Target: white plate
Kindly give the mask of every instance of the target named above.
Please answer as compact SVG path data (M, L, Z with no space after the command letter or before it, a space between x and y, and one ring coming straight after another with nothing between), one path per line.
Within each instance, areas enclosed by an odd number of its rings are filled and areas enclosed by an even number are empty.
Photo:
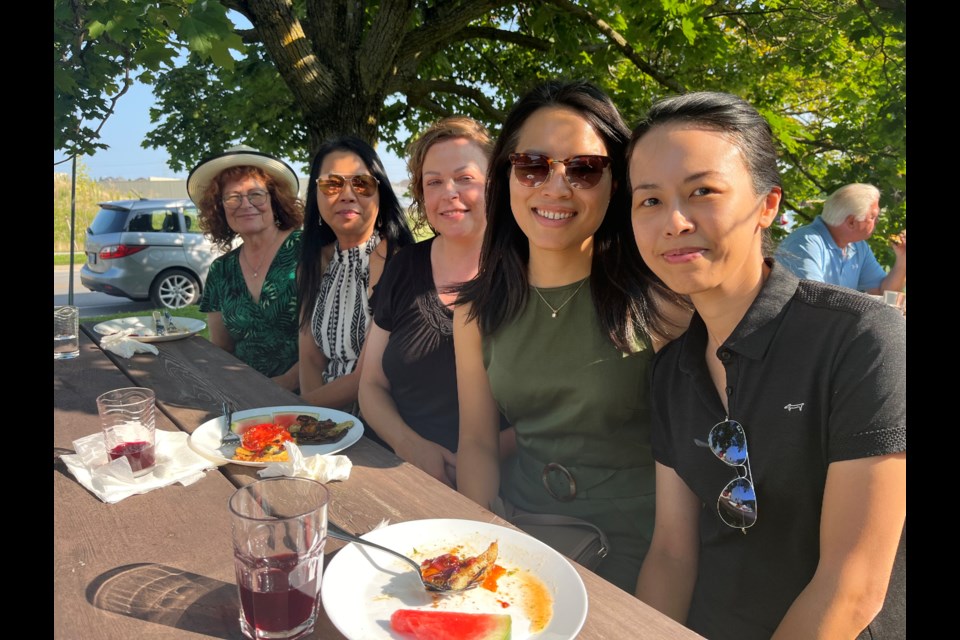
M342 439L331 444L299 445L300 450L305 457L319 454L324 455L338 452L355 444L363 436L363 425L359 419L345 412L312 406L296 406L291 405L259 408L234 412L232 416L232 423L248 418L263 417L262 422L271 422L274 414L298 413L316 415L320 421L330 419L337 423L352 420L354 424ZM218 416L200 425L190 436L188 443L193 450L204 456L222 463L230 463L244 466L265 467L270 463L232 460L225 457L217 450L221 443L222 429L222 417Z
M161 336L155 335L153 317L130 317L113 319L96 324L93 330L102 335L111 335L126 329L135 329L135 335L130 335L130 337L141 342L148 343L173 341L190 337L203 330L206 326L205 322L193 318L172 316L176 327L185 331Z
M565 558L545 544L523 532L484 522L449 519L432 519L403 522L372 531L362 537L405 554L418 561L437 556L459 547L461 557L481 553L494 540L498 540L499 554L496 563L509 572L499 579L498 591L494 593L480 587L458 594L439 596L427 592L410 566L397 558L371 548L350 544L339 551L325 569L321 592L324 609L336 628L351 640L399 639L408 637L392 632L389 617L398 609L449 610L465 612L509 614L512 618L512 639L565 640L575 638L585 621L588 607L587 594L580 576ZM542 631L532 634L522 602L521 578L530 574L541 581L553 599L552 619ZM509 602L510 606L503 608L501 601Z

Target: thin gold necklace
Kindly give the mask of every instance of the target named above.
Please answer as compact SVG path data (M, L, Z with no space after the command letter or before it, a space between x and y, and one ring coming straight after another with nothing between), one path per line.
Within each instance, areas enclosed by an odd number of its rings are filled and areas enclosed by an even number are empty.
M241 248L240 255L241 259L247 264L248 268L253 270L253 277L258 279L259 272L274 246L277 242L276 238L266 252L256 268L253 267L250 262L245 256L245 245ZM278 238L283 234L278 233Z
M590 278L588 277L583 280L573 293L558 307L554 308L542 295L539 289L535 286L531 285L539 297L543 302L552 311L551 317L556 318L560 310L572 300L587 281Z

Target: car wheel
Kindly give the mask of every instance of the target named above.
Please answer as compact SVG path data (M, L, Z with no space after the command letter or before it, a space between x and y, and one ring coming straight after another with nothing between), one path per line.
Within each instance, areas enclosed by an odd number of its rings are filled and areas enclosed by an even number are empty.
M179 309L198 302L200 297L200 285L195 276L185 270L177 269L172 269L162 273L151 285L150 297L155 306L173 309Z

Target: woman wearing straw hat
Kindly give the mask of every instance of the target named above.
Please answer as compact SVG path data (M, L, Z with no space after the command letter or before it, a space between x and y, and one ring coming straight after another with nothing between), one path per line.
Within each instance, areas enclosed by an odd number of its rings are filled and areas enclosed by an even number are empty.
M300 255L303 204L298 197L299 182L295 172L284 162L245 146L238 146L203 161L192 170L187 181L187 191L200 210L200 228L227 253L214 261L210 268L200 304L200 310L207 313L211 342L231 353L287 389L296 390L299 384L297 337L298 329L296 271ZM237 249L229 250L238 235L243 242Z

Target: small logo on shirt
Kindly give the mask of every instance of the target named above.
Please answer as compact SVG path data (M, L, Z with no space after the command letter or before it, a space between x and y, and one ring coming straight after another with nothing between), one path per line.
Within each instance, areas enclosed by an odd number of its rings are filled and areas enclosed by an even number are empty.
M805 403L798 403L794 404L788 404L783 407L787 412L791 412L795 409L802 412Z

